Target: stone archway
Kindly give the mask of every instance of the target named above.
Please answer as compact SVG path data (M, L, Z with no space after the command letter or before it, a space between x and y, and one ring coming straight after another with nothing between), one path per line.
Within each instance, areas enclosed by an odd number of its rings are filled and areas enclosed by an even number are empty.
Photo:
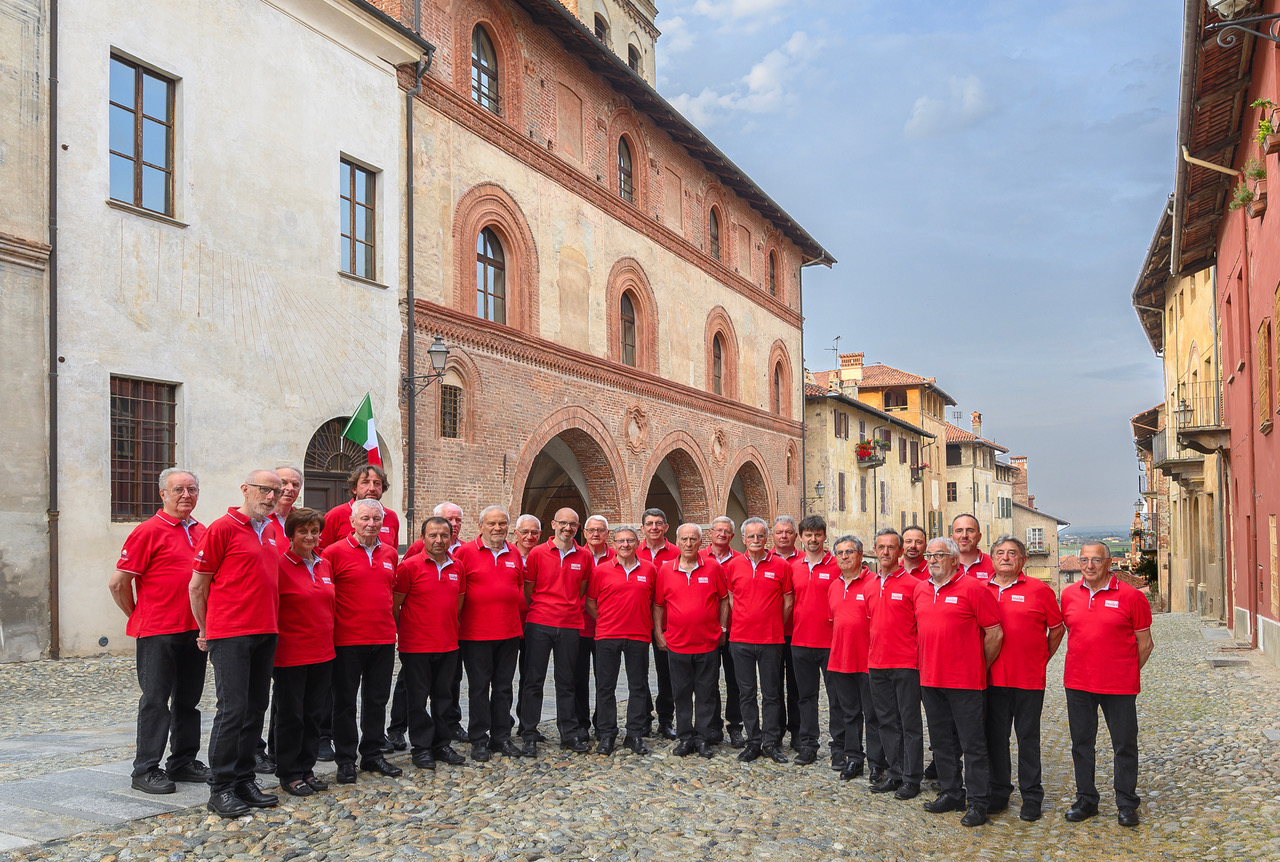
M351 417L336 417L325 422L316 430L308 444L303 465L303 494L302 505L324 512L350 499L347 484L351 471L367 462L366 452L361 446L343 437L343 432ZM383 469L390 473L389 448L379 434L379 451L383 458Z
M625 473L611 441L598 419L582 408L572 407L563 409L547 419L531 437L517 465L513 502L518 502L520 513L532 514L539 518L547 529L552 516L558 508L568 506L578 512L582 522L591 514L603 514L612 524L620 521L629 501L626 497Z
M709 473L698 446L686 432L677 431L667 437L657 448L644 471L645 482L641 486L646 493L643 509L660 508L666 515L669 526L668 535L674 541L676 530L681 523L688 522L705 525L712 519Z
M725 489L725 513L740 526L734 541L735 548L741 545L741 523L748 518L757 517L771 523L773 516L770 487L758 458L753 452L743 453L737 467L730 473Z

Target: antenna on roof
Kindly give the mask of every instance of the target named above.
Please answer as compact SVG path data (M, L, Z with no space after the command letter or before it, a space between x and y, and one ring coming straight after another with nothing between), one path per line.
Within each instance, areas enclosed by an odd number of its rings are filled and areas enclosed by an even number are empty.
M825 350L836 353L838 357L839 353L839 342L842 336L838 335L833 338L833 346L825 349Z
M958 427L963 417L962 411L956 409L953 413L953 418L954 422Z

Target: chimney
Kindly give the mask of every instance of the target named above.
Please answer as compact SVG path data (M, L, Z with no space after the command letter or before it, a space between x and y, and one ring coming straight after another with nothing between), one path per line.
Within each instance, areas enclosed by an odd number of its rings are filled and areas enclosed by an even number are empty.
M848 384L854 387L862 380L862 370L865 353L860 352L838 354L840 364L838 377L842 391Z
M975 436L982 437L982 413L975 411L971 414L972 432Z
M1029 508L1035 509L1035 495L1028 495L1028 501L1025 505Z
M1009 460L1011 465L1016 470L1012 488L1013 502L1032 508L1034 497L1028 496L1028 487L1027 456L1010 456Z

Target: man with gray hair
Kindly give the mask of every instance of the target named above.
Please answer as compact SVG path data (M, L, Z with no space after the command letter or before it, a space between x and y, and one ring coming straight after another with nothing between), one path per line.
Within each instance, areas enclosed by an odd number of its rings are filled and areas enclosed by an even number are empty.
M136 752L131 779L132 788L151 794L175 793L177 781L201 783L208 779L209 769L195 758L199 750L201 730L199 704L205 680L208 655L197 646L198 629L188 595L195 548L206 528L190 516L198 500L199 482L194 473L170 467L159 474L158 484L162 508L151 518L136 527L126 539L109 586L114 602L127 615L126 634L136 639L137 678L142 693L138 703ZM168 742L169 757L164 769L159 766Z
M575 677L575 710L580 728L596 727L596 723L590 707L591 671L596 658L596 617L584 612L583 626L579 629L578 650L578 661ZM588 517L583 526L587 550L592 554L593 564L597 567L614 559L615 551L609 544L611 526L603 515L593 515ZM648 690L646 685L645 692L647 698Z
M801 743L800 712L799 700L801 696L794 665L792 649L793 633L793 622L788 622L784 629L783 662L783 680L785 695L783 700L781 722L785 732L790 733L792 750L799 751L804 747ZM791 564L802 558L801 549L797 549L798 527L793 517L784 514L775 518L771 526L773 551L774 555Z
M709 741L712 745L723 741L723 726L727 725L730 747L743 748L746 743L741 712L741 699L732 654L729 647L729 636L733 630L731 618L724 638L719 647L719 659L725 683L726 694L722 725L718 685L716 691L716 703L713 722L717 728L717 736ZM708 531L709 546L700 552L703 557L719 564L723 568L732 559L740 555L738 551L731 549L730 543L736 534L735 522L725 514L714 518Z
M654 668L657 681L656 698L647 693L645 736L649 735L655 709L657 714L659 737L666 739L676 739L676 733L673 727L674 717L674 706L667 652L659 648L655 635L652 647ZM680 550L667 539L668 521L665 513L661 508L651 507L642 512L642 542L637 555L640 559L654 564L655 570L679 556Z

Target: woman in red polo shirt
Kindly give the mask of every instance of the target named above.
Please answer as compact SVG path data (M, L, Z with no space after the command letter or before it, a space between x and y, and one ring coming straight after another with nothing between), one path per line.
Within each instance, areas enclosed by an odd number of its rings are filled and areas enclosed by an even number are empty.
M332 661L335 655L334 638L335 593L328 562L314 553L324 526L324 516L316 510L301 508L289 513L283 530L291 545L279 560L279 634L275 656L274 689L276 740L276 773L282 789L295 796L305 796L328 788L327 783L316 778L313 772L319 748L321 713L331 685Z

